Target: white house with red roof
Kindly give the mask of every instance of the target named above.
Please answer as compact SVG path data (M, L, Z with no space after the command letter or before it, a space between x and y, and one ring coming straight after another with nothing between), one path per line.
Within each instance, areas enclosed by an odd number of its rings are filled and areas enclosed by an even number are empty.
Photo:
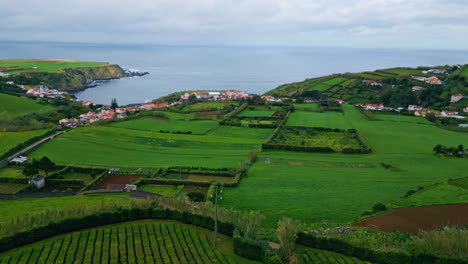
M413 86L412 89L414 91L419 91L426 90L426 88L421 86Z
M465 97L461 94L455 94L451 96L451 100L450 101L451 103L455 103L463 99Z
M453 111L443 110L442 112L441 110L441 115L444 117L453 117L459 114L457 113L459 112Z
M413 105L408 105L408 110L411 111L417 111L423 109L421 106Z

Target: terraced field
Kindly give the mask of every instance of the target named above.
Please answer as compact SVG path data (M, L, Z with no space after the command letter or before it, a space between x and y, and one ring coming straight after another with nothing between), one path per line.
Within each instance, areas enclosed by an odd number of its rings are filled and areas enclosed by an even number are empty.
M306 90L309 91L314 91L312 90L324 91L328 89L333 86L343 82L347 80L347 78L339 77L337 77L332 79L316 84Z
M252 262L238 257L229 252L213 249L207 237L207 233L193 227L175 222L148 221L136 223L122 224L91 229L60 236L0 254L0 264L13 263L142 263L166 263L170 264L177 263L223 264L248 263ZM222 235L219 248L225 248L230 239Z
M16 73L25 71L46 72L59 72L65 68L88 67L99 66L105 64L100 62L91 62L81 61L65 60L43 59L20 59L16 60L0 60L0 66L1 72L10 73Z
M321 250L317 249L313 249L306 252L303 256L304 260L303 264L370 264L370 262L360 260L356 258L347 256L337 253L329 251Z
M11 194L15 193L20 190L26 187L28 185L26 184L8 183L2 183L4 182L0 183L0 194Z

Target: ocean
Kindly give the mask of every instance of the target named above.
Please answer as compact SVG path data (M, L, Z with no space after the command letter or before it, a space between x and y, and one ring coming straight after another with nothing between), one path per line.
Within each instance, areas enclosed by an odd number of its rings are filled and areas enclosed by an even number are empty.
M119 104L142 103L174 92L186 90L240 90L260 94L268 91L282 84L335 73L370 71L378 69L401 66L413 67L425 65L432 66L450 64L468 64L468 50L431 50L348 48L286 47L231 47L189 46L125 45L66 43L28 43L0 42L0 59L31 58L46 58L101 61L117 64L123 67L150 72L145 76L100 82L99 86L76 93L77 98L103 104L110 104L112 98L116 98Z

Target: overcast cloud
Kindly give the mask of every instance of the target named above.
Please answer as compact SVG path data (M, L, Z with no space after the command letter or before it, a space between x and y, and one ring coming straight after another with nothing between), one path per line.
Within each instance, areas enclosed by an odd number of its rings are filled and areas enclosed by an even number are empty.
M375 47L402 47L468 49L468 0L274 0L140 0L136 1L122 0L23 0L4 3L0 9L0 40L84 42L172 44L259 45Z

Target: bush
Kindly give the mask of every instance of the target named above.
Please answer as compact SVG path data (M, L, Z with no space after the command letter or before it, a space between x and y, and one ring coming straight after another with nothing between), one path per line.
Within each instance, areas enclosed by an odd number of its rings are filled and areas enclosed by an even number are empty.
M191 201L196 202L203 202L205 199L205 194L202 192L191 192L187 194L187 195Z
M375 212L386 211L387 209L387 208L384 204L380 203L377 203L373 205L372 210Z
M235 253L240 256L251 260L262 261L266 255L266 251L269 247L265 241L260 241L246 238L241 236L240 232L236 228L233 235L233 249Z

